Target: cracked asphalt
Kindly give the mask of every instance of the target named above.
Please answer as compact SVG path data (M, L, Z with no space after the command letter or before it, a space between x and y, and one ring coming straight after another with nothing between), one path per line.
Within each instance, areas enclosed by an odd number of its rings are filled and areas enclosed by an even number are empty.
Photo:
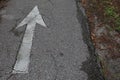
M0 22L0 80L100 80L98 79L89 79L89 74L83 70L82 71L83 63L87 61L90 56L88 48L88 46L84 41L82 32L83 30L81 26L82 25L79 21L77 15L78 14L77 10L76 1L74 0L11 0L7 3L7 7L6 7L0 11L1 18L2 18ZM33 43L31 51L29 70L29 74L13 74L11 73L16 60L17 54L19 50L25 30L26 25L22 27L16 31L15 28L28 14L37 4L39 8L39 10L48 28L44 28L40 26L42 25L37 24L35 29ZM85 66L85 63L83 67L90 67L87 65Z

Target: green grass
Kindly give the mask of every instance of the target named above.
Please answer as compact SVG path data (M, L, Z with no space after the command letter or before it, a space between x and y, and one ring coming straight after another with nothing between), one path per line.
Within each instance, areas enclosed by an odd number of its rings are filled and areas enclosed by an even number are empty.
M116 32L116 30L120 32L120 8L119 3L120 5L120 0L90 0L90 4L92 5L89 5L88 10L89 14L88 12L89 15L93 14L97 15L97 17L101 20L103 24L105 24L109 25L110 29L115 30Z
M118 14L114 6L110 5L112 6L108 5L110 6L106 6L105 9L105 15L106 15L108 19L107 20L112 22L114 24L114 28L112 29L120 31L120 17L119 12Z

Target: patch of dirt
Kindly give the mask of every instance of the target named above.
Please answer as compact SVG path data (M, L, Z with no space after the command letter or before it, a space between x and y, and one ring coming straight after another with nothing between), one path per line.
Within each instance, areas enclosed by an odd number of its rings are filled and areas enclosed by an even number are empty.
M0 10L7 6L7 4L6 3L10 0L0 0ZM1 19L1 13L0 15L0 21Z
M120 5L120 0L81 0L81 2L83 6L85 9L87 15L90 28L91 34L91 38L93 42L96 49L96 53L98 53L101 66L102 66L102 70L104 75L106 79L107 80L120 80L120 31L119 26L120 28L120 23L118 19L120 19L120 8L119 3Z
M7 6L6 3L8 0L0 0L0 9L1 9Z

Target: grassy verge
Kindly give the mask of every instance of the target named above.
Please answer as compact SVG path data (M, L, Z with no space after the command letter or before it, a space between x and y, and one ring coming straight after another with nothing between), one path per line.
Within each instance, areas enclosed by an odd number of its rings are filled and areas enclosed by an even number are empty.
M114 30L118 32L120 32L120 8L119 3L120 5L120 0L91 0L87 1L90 3L89 7L87 7L87 13L90 18L91 14L93 15L93 14L97 16L101 21L102 23L100 24L109 24L110 28L109 26L110 30Z
M96 48L97 53L98 53L102 68L104 74L106 78L106 80L120 80L120 8L119 3L120 5L120 0L81 0L82 3L87 15L90 28L91 33L91 37L93 41L94 45Z

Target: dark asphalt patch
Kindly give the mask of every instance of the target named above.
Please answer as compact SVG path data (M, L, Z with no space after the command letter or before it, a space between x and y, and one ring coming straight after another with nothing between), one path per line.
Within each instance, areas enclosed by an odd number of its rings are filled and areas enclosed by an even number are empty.
M88 75L88 80L104 80L104 78L100 68L99 63L97 59L97 53L96 55L95 50L91 40L90 35L89 27L87 23L87 21L84 10L80 5L80 0L76 0L77 10L78 13L77 16L82 28L83 32L82 31L83 37L84 42L87 44L89 50L90 56L87 61L83 62L82 70L86 72Z

